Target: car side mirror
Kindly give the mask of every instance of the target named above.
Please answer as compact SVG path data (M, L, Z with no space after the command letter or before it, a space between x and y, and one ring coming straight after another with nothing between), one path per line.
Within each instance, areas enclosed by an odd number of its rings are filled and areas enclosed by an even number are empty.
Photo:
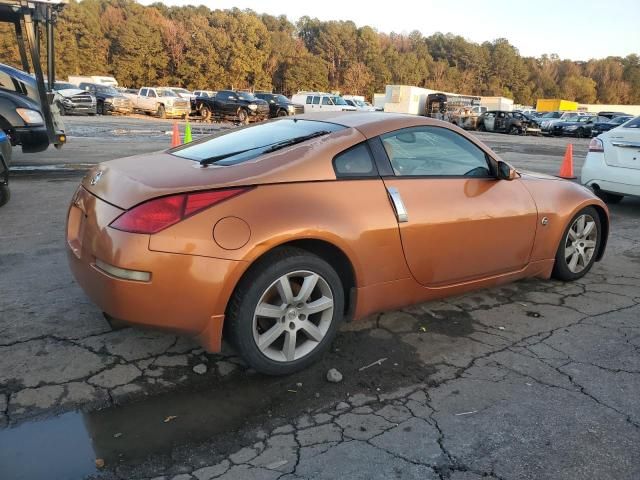
M497 178L503 180L508 180L510 181L516 179L518 175L516 170L512 166L507 163L503 161L498 161L497 172L498 173Z

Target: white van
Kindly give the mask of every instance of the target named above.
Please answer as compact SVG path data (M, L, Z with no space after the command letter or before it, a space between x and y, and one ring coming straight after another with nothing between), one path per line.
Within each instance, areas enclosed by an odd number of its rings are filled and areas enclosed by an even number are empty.
M324 111L355 111L356 108L347 104L343 98L338 95L336 95L324 92L298 92L297 94L293 95L291 99L293 103L301 104L304 105L305 113Z

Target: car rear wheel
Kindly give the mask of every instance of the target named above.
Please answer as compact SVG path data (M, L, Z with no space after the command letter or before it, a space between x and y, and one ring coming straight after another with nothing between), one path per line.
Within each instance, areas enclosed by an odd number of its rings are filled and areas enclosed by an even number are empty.
M321 258L301 249L287 247L270 254L248 272L235 291L228 309L226 329L230 339L246 362L257 371L271 375L285 375L303 369L317 360L330 345L335 336L344 311L344 295L341 281L334 269Z
M156 114L158 118L165 119L166 117L166 111L164 105L160 105L162 104L158 105Z
M8 185L0 185L0 207L4 205L9 201L11 196L10 194L10 190Z
M601 224L599 216L594 207L588 207L575 214L564 233L556 255L552 277L565 281L571 281L579 279L591 269L600 246L601 238Z
M481 132L485 132L486 130L486 126L485 128L484 122L480 122L477 127L477 130Z

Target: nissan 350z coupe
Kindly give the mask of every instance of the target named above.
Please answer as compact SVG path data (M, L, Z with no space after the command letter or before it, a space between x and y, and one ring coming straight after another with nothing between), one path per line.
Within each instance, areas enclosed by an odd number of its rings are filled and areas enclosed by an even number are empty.
M338 112L285 118L227 131L166 151L101 163L86 176L72 198L67 221L68 258L75 278L94 302L110 317L129 323L163 328L194 335L208 351L219 351L223 334L255 370L270 374L286 374L308 366L328 348L342 320L355 321L369 314L529 277L575 280L585 275L604 252L609 228L608 210L604 203L582 186L553 177L516 171L478 140L453 125L424 117L381 113Z

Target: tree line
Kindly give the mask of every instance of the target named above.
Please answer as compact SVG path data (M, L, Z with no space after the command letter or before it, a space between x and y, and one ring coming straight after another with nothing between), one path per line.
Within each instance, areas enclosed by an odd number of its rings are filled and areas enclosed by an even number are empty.
M409 84L438 90L477 95L509 96L517 103L533 105L538 98L563 98L583 103L640 104L640 58L637 54L580 62L560 59L557 55L543 55L538 58L521 56L516 48L503 38L481 44L468 41L459 35L437 33L426 37L416 30L408 34L382 33L369 26L357 27L353 21L323 21L305 16L293 23L283 15L275 16L244 10L212 10L203 6L169 7L159 2L145 7L132 0L72 0L61 14L55 29L57 77L63 79L70 75L113 75L122 86L166 85L215 90L228 88L277 91L289 95L300 90L336 90L346 93L370 96L375 92L383 92L386 84ZM0 62L21 66L13 29L3 24L0 28Z

